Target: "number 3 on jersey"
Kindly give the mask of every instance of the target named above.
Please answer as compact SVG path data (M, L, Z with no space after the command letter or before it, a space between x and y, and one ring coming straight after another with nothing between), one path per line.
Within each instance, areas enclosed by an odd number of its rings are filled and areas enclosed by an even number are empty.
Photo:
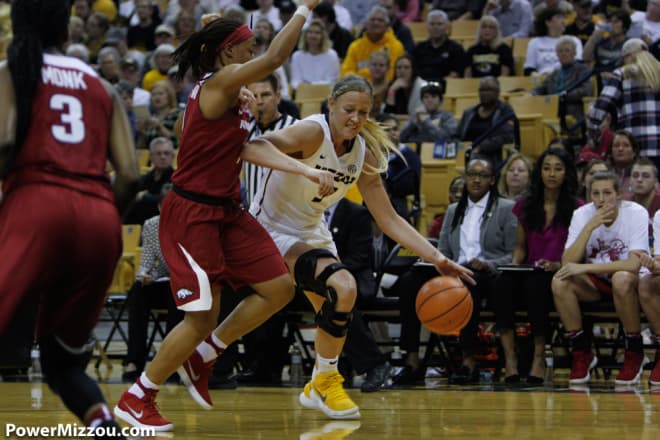
M79 99L75 96L60 94L54 94L50 99L49 104L50 108L61 112L60 117L61 125L55 124L51 126L51 133L57 141L70 144L79 143L85 138L85 126L82 119L82 105Z

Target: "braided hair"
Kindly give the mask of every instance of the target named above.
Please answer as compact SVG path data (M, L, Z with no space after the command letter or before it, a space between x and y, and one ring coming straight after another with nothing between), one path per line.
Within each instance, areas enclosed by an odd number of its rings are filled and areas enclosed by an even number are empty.
M218 18L208 23L199 31L194 33L184 42L179 47L173 54L174 61L178 66L177 78L182 79L190 67L191 67L194 78L198 80L202 78L204 74L217 70L215 66L218 47L226 38L243 24L237 20L222 18Z
M71 0L16 0L12 2L11 13L13 38L8 48L7 63L13 83L17 110L17 117L14 149L10 162L16 156L17 152L27 137L31 123L32 104L41 76L41 70L43 63L43 54L45 50L57 48L61 48L67 38L67 31L71 8Z

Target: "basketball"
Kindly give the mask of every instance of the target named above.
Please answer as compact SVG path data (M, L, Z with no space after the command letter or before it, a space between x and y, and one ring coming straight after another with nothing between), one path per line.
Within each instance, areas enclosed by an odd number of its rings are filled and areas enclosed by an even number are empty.
M457 277L443 276L438 276L425 283L419 291L416 300L416 313L422 324L431 331L438 334L454 334L462 329L468 322L472 314L473 302L470 292Z

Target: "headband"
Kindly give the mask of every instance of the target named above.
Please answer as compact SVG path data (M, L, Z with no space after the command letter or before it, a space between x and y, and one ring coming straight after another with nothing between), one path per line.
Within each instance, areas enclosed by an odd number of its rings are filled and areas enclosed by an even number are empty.
M230 45L234 45L239 44L253 37L253 33L246 24L240 26L227 37L222 41L217 50L218 53Z

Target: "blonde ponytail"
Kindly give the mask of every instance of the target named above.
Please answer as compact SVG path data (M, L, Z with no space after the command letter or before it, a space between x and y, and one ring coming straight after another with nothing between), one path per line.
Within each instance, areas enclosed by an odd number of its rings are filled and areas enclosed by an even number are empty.
M359 133L365 141L366 148L372 152L376 158L378 166L376 167L366 164L363 171L367 174L379 174L387 171L389 155L395 153L403 157L399 151L397 146L392 143L382 126L368 117ZM335 99L346 93L353 91L367 93L373 98L373 89L370 83L360 75L350 74L341 78L334 86L331 95Z
M367 149L370 150L377 160L378 167L376 168L370 165L366 164L363 172L367 174L379 174L388 170L388 160L391 152L402 156L397 146L392 143L382 126L377 122L368 118L359 134L364 138Z
M660 64L650 52L642 50L633 54L634 62L622 68L624 78L634 80L651 88L654 93L660 92Z

